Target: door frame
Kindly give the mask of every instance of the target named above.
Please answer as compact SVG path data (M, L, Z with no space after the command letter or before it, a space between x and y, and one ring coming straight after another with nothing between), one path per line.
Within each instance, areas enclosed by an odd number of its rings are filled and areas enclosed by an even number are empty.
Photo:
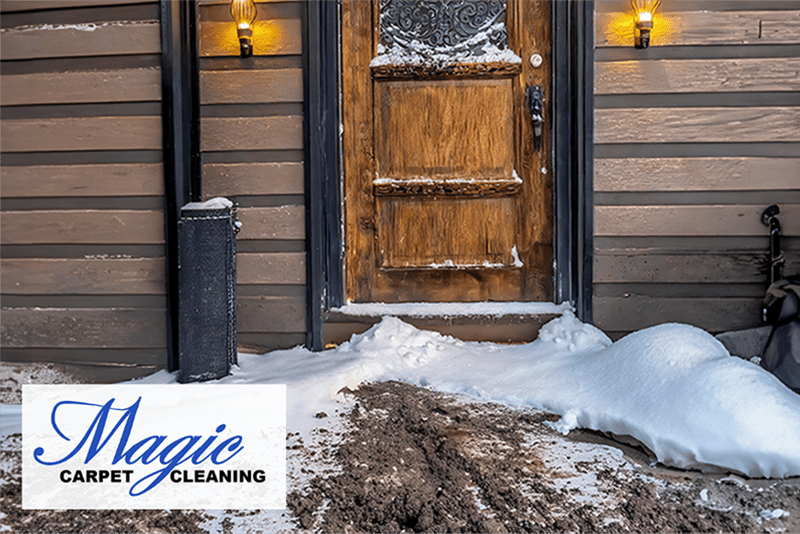
M593 24L594 0L552 1L551 12L553 65L549 104L553 119L550 123L553 151L551 155L554 175L554 296L556 302L573 302L579 320L592 323L593 201ZM307 275L307 347L315 352L323 349L322 331L325 313L330 309L341 306L345 298L344 275L344 232L342 218L342 182L340 156L340 10L339 1L304 2L304 108Z

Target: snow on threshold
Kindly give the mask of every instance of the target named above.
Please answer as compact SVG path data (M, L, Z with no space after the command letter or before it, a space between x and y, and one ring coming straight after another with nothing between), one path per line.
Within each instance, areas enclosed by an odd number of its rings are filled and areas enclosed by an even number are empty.
M219 383L287 383L288 427L305 435L321 422L313 416L322 411L331 414L345 402L339 390L368 381L399 380L445 392L466 394L489 401L540 408L563 416L554 426L565 433L576 427L633 436L653 451L662 464L710 471L719 469L739 472L752 477L800 477L800 398L759 366L730 355L721 343L704 331L688 325L666 324L636 332L612 344L602 331L578 321L570 311L542 327L538 340L524 346L469 342L418 329L390 316L371 329L332 350L315 354L301 348L261 355L240 354L240 367ZM173 382L175 376L162 372L147 378L145 382Z

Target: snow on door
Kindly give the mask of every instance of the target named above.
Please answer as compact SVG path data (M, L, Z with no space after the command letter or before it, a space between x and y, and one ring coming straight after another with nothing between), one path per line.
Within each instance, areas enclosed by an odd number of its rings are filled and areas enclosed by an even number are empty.
M347 297L354 302L552 300L552 203L546 128L542 146L536 151L525 89L536 84L544 87L546 121L549 86L549 5L542 1L463 1L354 0L342 3L343 95ZM545 59L537 69L529 60L534 53Z

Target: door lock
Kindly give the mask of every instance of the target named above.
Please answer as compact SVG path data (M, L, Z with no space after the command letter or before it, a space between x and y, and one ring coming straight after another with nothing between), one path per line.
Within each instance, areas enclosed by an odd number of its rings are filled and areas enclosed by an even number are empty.
M534 137L534 150L539 151L541 147L542 134L543 130L543 87L539 85L528 86L526 93L527 104L530 111Z

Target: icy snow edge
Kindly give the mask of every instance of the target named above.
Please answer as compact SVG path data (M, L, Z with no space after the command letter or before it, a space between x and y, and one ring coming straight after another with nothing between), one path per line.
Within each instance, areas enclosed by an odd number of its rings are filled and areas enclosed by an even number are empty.
M420 329L389 316L369 330L330 350L314 354L302 347L260 355L239 354L239 367L216 383L287 383L287 421L289 430L308 436L319 421L314 416L321 411L331 415L349 402L342 392L345 386L352 389L365 382L398 380L449 393L464 394L488 401L543 409L562 416L556 427L563 432L580 427L634 437L648 447L663 464L692 469L733 471L752 477L782 478L800 476L800 398L759 366L733 356L712 335L689 325L666 324L635 332L614 343L600 330L577 320L570 310L543 326L536 341L523 345L504 345L482 342L467 342ZM175 375L161 371L137 383L175 383Z
M499 316L510 315L560 315L573 309L570 303L559 304L540 302L476 302L472 303L454 302L438 303L420 302L410 303L349 303L344 306L332 309L331 312L352 316L366 316L441 317Z

